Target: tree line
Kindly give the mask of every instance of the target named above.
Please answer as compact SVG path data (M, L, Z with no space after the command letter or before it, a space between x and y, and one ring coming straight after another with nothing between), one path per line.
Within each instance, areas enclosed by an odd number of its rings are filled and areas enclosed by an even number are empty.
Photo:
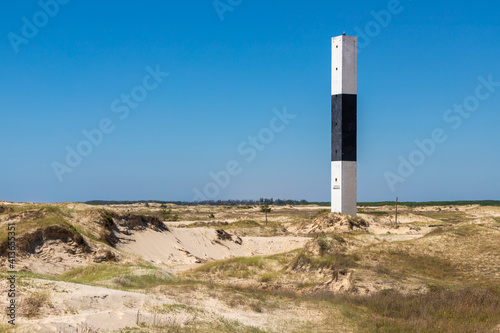
M149 204L153 203L158 204L173 204L181 206L196 206L200 205L219 206L240 206L245 205L252 206L268 204L269 205L277 205L281 206L286 205L307 205L314 204L324 206L329 206L331 202L310 202L306 200L296 200L286 199L288 200L269 198L261 198L258 200L210 200L197 202L183 201L172 201L150 200L124 201L106 200L93 200L84 202L85 204L94 205L118 205L143 204Z

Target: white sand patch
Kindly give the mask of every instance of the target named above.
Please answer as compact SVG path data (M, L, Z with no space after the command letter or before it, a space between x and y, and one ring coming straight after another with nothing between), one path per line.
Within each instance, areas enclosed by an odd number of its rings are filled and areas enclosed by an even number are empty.
M224 240L219 238L216 229L198 228L170 228L170 230L161 232L150 230L135 232L131 235L124 237L123 241L116 246L119 250L133 254L155 263L170 266L181 270L190 268L194 265L210 261L238 257L258 255L268 255L290 251L302 247L310 239L305 237L238 237L234 236L230 239Z

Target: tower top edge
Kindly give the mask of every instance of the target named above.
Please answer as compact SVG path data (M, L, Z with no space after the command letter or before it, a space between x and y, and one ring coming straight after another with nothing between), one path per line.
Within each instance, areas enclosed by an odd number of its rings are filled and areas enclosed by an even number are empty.
M345 39L350 39L348 40L357 39L357 36L339 35L341 36L338 36L332 37L332 40Z

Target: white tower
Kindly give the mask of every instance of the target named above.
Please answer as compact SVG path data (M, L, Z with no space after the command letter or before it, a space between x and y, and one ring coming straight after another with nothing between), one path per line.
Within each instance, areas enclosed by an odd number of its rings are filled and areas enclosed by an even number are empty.
M356 150L357 144L357 37L348 36L344 35L332 38L332 151L331 158L332 164L331 211L345 214L356 215L357 209L357 154Z

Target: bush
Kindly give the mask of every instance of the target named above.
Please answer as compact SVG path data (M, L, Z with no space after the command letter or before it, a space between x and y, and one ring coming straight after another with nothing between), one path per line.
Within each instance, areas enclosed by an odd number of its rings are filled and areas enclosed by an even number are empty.
M21 300L20 309L22 315L28 318L36 317L40 314L40 310L49 300L49 294L45 292L35 292L31 293L23 299Z
M178 221L179 219L179 218L178 214L173 214L172 210L170 207L167 211L167 209L161 209L159 213L160 214L160 218L167 221Z

